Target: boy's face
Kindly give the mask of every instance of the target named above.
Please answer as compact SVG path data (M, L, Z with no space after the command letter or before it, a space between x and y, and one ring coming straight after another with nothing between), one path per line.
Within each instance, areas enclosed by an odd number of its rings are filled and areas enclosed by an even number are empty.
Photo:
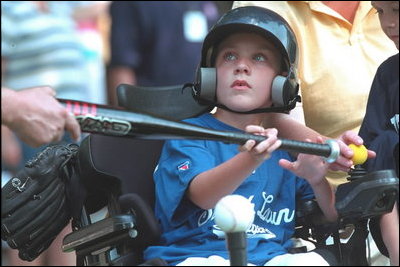
M259 108L270 107L272 103L271 96L271 87L273 79L278 75L280 68L281 56L277 49L267 40L259 35L252 33L237 33L226 38L219 46L216 60L217 78L217 97L218 101L234 111L248 111Z
M372 1L372 5L377 11L379 15L381 26L386 35L393 41L398 49L399 49L399 1Z

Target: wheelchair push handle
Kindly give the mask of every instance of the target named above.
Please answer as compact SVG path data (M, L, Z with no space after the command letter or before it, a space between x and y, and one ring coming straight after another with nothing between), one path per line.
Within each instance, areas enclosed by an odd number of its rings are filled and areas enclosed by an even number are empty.
M60 103L64 105L68 111L72 113L78 121L82 132L94 133L105 135L131 137L141 139L166 140L171 139L195 139L219 141L243 145L247 140L251 139L260 142L265 140L265 136L256 135L245 133L230 131L219 131L194 125L187 123L169 120L153 116L139 113L131 112L121 108L72 100L62 99L58 99ZM336 141L329 140L324 144L305 142L293 140L281 139L282 143L280 149L295 152L323 156L328 163L334 162L340 156L340 148Z

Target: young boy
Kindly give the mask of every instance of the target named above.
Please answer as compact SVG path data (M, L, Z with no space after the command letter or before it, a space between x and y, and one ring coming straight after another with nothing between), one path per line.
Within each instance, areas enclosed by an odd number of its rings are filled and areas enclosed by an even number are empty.
M378 69L373 82L369 96L366 113L359 133L368 147L376 152L376 158L367 161L365 165L367 171L373 171L387 169L398 169L398 149L396 160L394 153L395 148L399 143L398 127L399 105L399 54L396 54L382 63ZM393 211L378 218L371 219L370 224L371 233L381 252L390 258L391 265L399 266L399 224L397 202ZM379 14L381 26L386 35L394 42L397 48L399 48L399 1L372 1L372 4Z
M287 254L292 245L290 238L294 235L296 200L316 198L328 221L337 220L337 213L334 206L335 198L331 188L324 176L328 167L321 157L301 154L294 163L288 153L277 149L281 143L277 138L277 130L263 124L269 113L242 113L271 107L273 103L271 95L271 86L277 75L295 74L296 43L294 35L285 21L274 12L258 7L244 7L229 11L217 23L206 38L203 45L203 57L208 67L215 67L217 71L217 100L220 106L214 114L207 113L185 121L212 129L254 133L269 137L258 145L253 140L249 140L239 150L237 145L213 141L185 140L172 140L165 143L154 177L156 188L156 204L155 211L162 228L161 245L149 247L145 252L145 259L159 257L167 261L169 265L229 265L229 258L223 232L215 225L213 209L218 201L223 197L230 194L240 194L252 201L256 214L253 224L247 232L248 254L248 264L263 265L267 264L300 265L329 265L323 257L315 252L294 254ZM209 38L211 34L219 38Z

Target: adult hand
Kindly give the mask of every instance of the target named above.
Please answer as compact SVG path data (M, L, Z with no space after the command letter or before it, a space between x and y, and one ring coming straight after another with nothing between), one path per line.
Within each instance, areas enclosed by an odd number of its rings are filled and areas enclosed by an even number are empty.
M73 115L68 113L66 109L55 99L55 91L51 88L47 86L36 87L18 91L2 88L2 122L17 134L21 140L25 142L29 145L35 147L48 143L60 141L63 135L65 130L71 133L72 138L76 140L80 139L80 127Z
M353 150L348 147L349 144L362 145L363 145L363 141L362 138L352 131L346 131L337 139L340 149L340 155L338 159L333 163L330 165L330 169L334 171L336 171L340 170L341 171L348 172L350 168L354 163L351 159L352 158L354 154ZM377 155L376 154L373 150L368 150L368 158L373 158Z

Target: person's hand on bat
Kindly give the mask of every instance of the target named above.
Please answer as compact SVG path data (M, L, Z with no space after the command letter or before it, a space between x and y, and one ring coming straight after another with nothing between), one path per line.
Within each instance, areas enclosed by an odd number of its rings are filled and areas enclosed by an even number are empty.
M16 91L6 88L2 88L1 104L2 124L8 127L18 135L21 139L29 145L35 147L48 143L55 142L61 140L65 130L71 133L72 138L76 140L80 139L80 128L78 123L74 116L67 111L55 98L55 91L51 88L46 86Z

